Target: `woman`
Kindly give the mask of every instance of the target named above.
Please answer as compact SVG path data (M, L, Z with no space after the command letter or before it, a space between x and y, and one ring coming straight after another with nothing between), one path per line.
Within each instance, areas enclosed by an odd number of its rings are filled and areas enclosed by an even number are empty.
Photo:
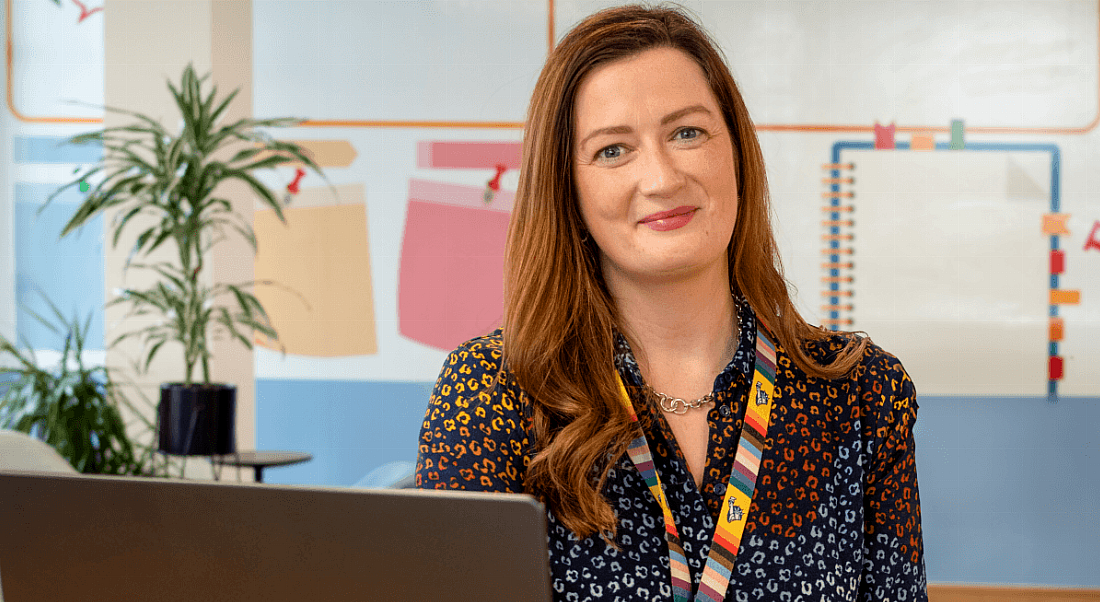
M677 10L624 7L599 12L577 25L551 54L535 87L528 116L520 181L506 249L506 297L503 329L463 345L449 356L432 396L421 435L416 479L419 487L532 493L547 505L552 583L557 600L925 600L926 594L912 429L916 414L915 390L899 361L864 338L812 328L799 316L789 297L771 229L763 157L743 100L715 45L695 23Z

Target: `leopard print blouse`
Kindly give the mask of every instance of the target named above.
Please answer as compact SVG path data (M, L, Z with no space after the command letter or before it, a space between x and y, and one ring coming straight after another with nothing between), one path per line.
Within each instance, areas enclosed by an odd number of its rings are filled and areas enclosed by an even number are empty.
M726 599L730 601L927 601L913 431L917 407L914 385L897 359L872 343L850 376L832 381L811 377L800 370L781 347L777 352L776 398L753 501ZM499 331L464 344L448 356L429 402L419 441L416 477L417 487L523 493L525 469L533 455L528 398L514 382L490 388L501 369L502 341ZM699 582L734 459L752 375L756 333L753 311L744 303L739 310L742 327L738 350L714 384L715 403L708 412L711 437L702 485L697 488L663 414L640 392L643 382L626 340L620 337L616 365L629 390L675 517L696 589ZM595 536L579 539L548 512L548 537L553 596L558 602L672 600L668 559L661 509L626 454L612 467L603 492L617 514L617 549ZM827 364L844 345L843 334L809 347L812 357Z

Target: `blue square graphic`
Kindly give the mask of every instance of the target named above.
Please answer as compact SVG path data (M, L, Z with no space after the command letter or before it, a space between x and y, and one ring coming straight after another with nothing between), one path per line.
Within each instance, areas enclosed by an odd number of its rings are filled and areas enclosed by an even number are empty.
M81 194L75 189L67 190L39 213L46 198L58 188L57 184L17 183L15 187L14 228L16 284L16 331L20 344L25 340L32 348L61 350L64 340L36 320L26 309L52 320L54 315L42 295L54 303L67 318L78 317L82 323L91 313L92 319L85 346L85 350L101 350L105 349L103 316L104 294L104 270L103 217L96 217L79 230L59 239L62 229L72 216L78 203L82 201Z

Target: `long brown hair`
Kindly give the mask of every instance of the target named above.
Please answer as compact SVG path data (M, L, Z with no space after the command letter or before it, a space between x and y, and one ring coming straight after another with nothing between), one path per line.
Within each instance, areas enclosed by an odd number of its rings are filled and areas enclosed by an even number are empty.
M652 48L671 47L685 52L700 65L717 99L733 141L737 174L739 206L735 228L728 249L731 290L744 297L799 367L810 375L834 379L849 372L861 355L867 340L853 338L834 363L820 366L807 355L804 342L823 339L828 332L805 323L791 301L770 222L769 197L762 153L744 101L716 45L701 27L679 9L626 6L597 12L574 27L551 53L536 84L527 117L518 190L510 224L505 257L504 367L514 375L532 406L535 454L528 467L525 487L552 509L559 520L579 537L614 534L616 521L612 508L601 494L609 470L635 435L630 418L621 403L614 363L614 335L617 325L617 311L600 274L597 247L585 236L574 187L573 158L574 103L579 84L596 66L623 59Z

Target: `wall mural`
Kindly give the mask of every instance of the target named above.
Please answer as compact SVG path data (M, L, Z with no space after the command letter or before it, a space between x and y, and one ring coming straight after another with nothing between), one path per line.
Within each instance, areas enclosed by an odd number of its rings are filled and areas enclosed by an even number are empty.
M829 328L864 330L905 363L920 392L919 464L936 479L922 480L930 578L949 581L1013 581L1100 586L1085 557L1059 543L1056 511L1006 529L996 505L1014 503L990 467L1013 453L986 431L996 424L1016 443L1052 431L1076 445L1089 437L1091 405L1100 393L1100 205L1094 168L1100 125L1100 3L1092 0L921 3L832 0L791 3L686 1L723 46L757 125L768 168L778 242L800 312ZM501 324L503 244L518 180L522 123L529 96L551 41L579 18L608 3L589 0L432 2L253 0L253 115L309 118L286 135L313 151L332 184L290 168L268 174L267 184L286 192L288 226L257 210L255 277L280 283L257 290L281 334L280 344L260 340L255 352L257 448L309 450L314 461L270 472L269 482L325 485L384 485L410 472L427 397L449 349ZM2 327L46 354L57 341L27 313L44 311L43 294L69 312L92 313L91 353L104 355L103 223L58 242L61 224L82 193L75 187L42 212L44 199L101 151L58 142L102 122L105 14L112 8L101 0L4 0L7 67L3 144L11 159L0 177L0 213L12 224L14 260L0 264ZM1042 478L1061 478L1052 496L1079 481L1087 461L1073 455L1043 463ZM959 533L973 543L1018 538L989 550L989 562L957 558ZM1025 426L997 422L1001 406L1027 416ZM968 511L963 482L990 493ZM955 433L970 420L987 429ZM1030 561L1002 555L1027 548ZM1038 447L1024 456L1046 462Z
M1099 8L1096 2L917 3L809 2L790 4L687 2L724 46L755 117L768 163L774 209L787 274L806 317L832 328L865 330L904 361L923 395L986 398L1021 395L1050 400L1098 394L1100 322L1100 213L1086 140L1095 140L1100 109ZM261 340L256 355L258 445L314 450L315 462L284 470L287 481L350 485L372 470L411 460L423 404L447 352L462 341L497 327L501 319L503 246L518 176L522 119L531 89L553 37L603 2L312 2L253 0L254 115L302 115L309 119L288 135L314 151L336 189L290 168L270 174L270 183L286 190L289 228L258 210L256 276L283 284L258 291L284 337L279 346ZM72 0L5 0L8 56L5 142L13 152L1 208L14 220L13 304L35 308L39 293L78 311L98 311L94 340L102 351L103 241L98 231L52 243L66 197L42 214L36 210L50 191L99 154L97 149L60 147L57 142L102 120L104 8ZM50 343L25 314L16 312L16 332L41 349ZM373 440L355 426L365 420L384 425Z
M828 327L865 329L905 360L928 394L1079 394L1090 392L1087 368L1100 354L1085 342L1096 335L1095 275L1100 257L1100 214L1082 198L1080 147L1069 143L1094 129L1098 99L1096 4L1081 1L1052 12L1042 3L987 6L985 18L964 2L927 15L928 41L898 29L905 16L872 5L811 3L802 15L746 5L745 23L763 25L762 34L822 18L838 31L877 22L878 32L844 47L827 42L828 54L840 64L866 54L864 73L823 69L855 103L792 94L797 82L758 69L780 52L726 32L733 25L718 3L700 2L693 6L724 43L755 113L764 145L779 153L768 162L789 276L801 291L801 309ZM310 145L343 192L333 207L306 190L321 186L298 172L281 172L296 228L276 229L262 213L255 217L261 244L256 271L301 293L264 292L287 333L283 355L257 352L256 377L428 382L454 344L499 325L504 237L518 169L521 116L546 49L548 6L502 2L424 6L388 2L315 3L254 0L255 113L309 115L295 142ZM17 168L9 189L17 219L30 220L44 190L61 182L96 151L62 149L55 142L102 117L102 7L38 0L7 0L8 100ZM959 381L956 365L923 341L976 336L1005 328L1028 349L1013 363L990 359L977 383ZM51 289L40 277L56 269L49 255L18 243L16 298L34 308L33 292ZM802 199L814 178L790 159L824 157L822 219L807 220ZM816 58L805 46L783 49L792 70L817 78ZM550 20L562 28L594 7L588 2L559 2ZM1004 163L1002 176L958 177L958 169L981 169L992 156ZM104 252L95 237L63 242L88 259ZM997 73L982 67L993 48L1015 48ZM979 21L968 45L947 27L964 18ZM1011 25L1026 21L1039 33L1013 47ZM948 67L921 75L905 60L917 56ZM920 220L927 226L907 250L894 244ZM958 99L952 104L917 76L949 85ZM395 25L407 31L435 32L419 40L392 39ZM1000 315L973 316L958 308L1001 306ZM1049 78L1044 87L1019 88L1019 75ZM50 218L42 214L16 231L37 232ZM901 83L889 91L874 84L887 74ZM1017 101L1032 101L1033 113L1013 113ZM999 284L959 275L991 272ZM887 125L866 115L897 112ZM1032 183L1031 197L1019 197L1022 180ZM994 268L989 249L1006 250ZM987 250L968 256L965 241ZM395 370L386 357L409 358ZM344 358L331 366L308 358ZM904 198L914 190L929 191L925 198ZM505 56L494 50L503 43L514 49ZM977 112L967 122L957 116L968 109ZM34 328L21 316L20 333ZM1036 73L1051 63L1066 67ZM287 27L304 34L286 37Z

